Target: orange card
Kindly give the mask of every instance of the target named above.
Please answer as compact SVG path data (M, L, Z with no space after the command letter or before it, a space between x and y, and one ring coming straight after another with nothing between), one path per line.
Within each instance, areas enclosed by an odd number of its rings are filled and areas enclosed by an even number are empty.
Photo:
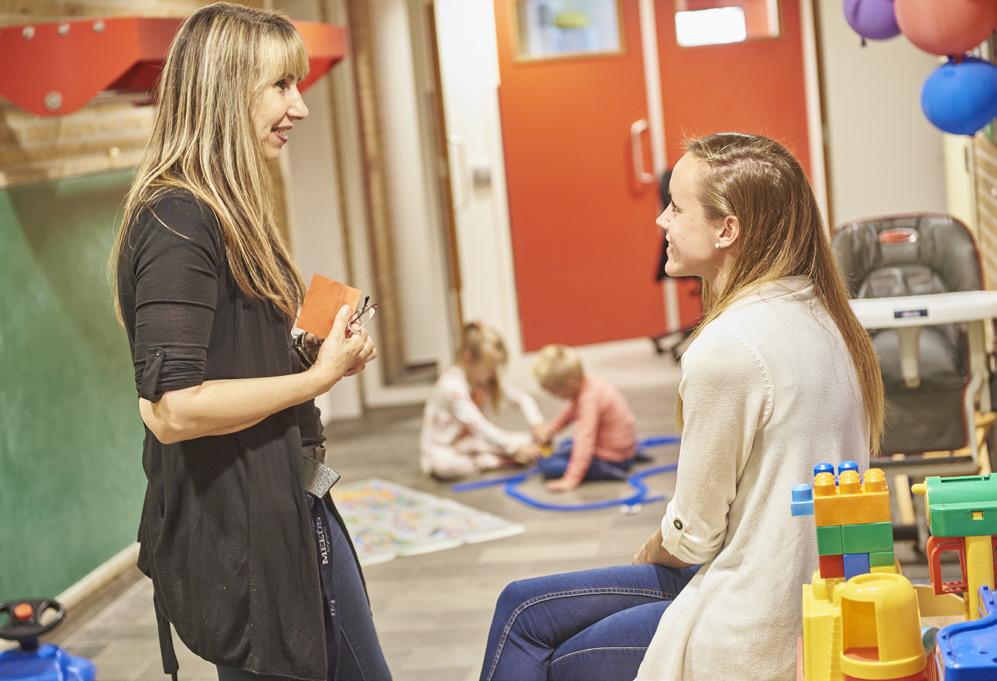
M331 331L336 314L343 305L348 305L351 311L355 311L361 295L360 290L330 279L319 274L315 274L310 283L297 322L297 327L322 339L326 338Z

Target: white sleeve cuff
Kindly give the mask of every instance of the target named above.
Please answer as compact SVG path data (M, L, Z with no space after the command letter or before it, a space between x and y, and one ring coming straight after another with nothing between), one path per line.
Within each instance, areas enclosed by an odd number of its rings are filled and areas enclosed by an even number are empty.
M714 558L720 547L722 540L718 543L710 538L706 538L696 533L695 523L690 523L689 518L684 518L674 499L669 503L661 522L662 538L662 547L679 560L692 565L702 564Z

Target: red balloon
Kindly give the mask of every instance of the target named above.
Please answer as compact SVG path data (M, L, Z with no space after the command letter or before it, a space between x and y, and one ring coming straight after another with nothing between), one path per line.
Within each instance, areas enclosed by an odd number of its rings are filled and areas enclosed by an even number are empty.
M894 0L897 21L902 31L911 42L924 51L941 56L962 54L974 48L989 36L997 26L997 0Z

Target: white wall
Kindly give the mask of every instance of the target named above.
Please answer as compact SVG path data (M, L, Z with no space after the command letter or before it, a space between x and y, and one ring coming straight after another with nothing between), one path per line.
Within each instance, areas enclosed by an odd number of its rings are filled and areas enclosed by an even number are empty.
M816 9L819 13L826 113L825 123L830 145L828 168L831 184L833 219L837 226L853 219L895 213L922 211L946 212L945 180L942 136L925 118L920 108L920 92L923 82L936 66L935 58L917 49L901 35L889 41L871 41L862 49L859 38L846 23L840 1L818 0Z
M521 344L512 255L497 89L499 82L494 15L491 0L436 0L435 6L444 106L448 136L457 228L458 254L463 282L462 305L465 320L482 319L496 327L505 338L513 365L521 361ZM471 182L474 170L490 175L490 182Z
M350 282L345 247L343 240L342 207L336 168L330 105L330 74L313 84L303 97L309 111L309 118L297 123L281 156L293 255L307 284L313 274L319 273L339 281ZM358 379L352 377L343 380L330 391L315 401L325 420L360 416L362 408ZM318 20L317 6L310 0L280 0L273 5L299 20Z
M380 118L380 131L385 163L387 192L395 257L396 279L399 295L406 362L412 364L435 360L445 366L451 358L449 323L446 307L447 293L440 225L432 176L427 174L424 159L432 153L419 119L420 95L417 89L407 0L373 0L370 4L374 51L373 60Z

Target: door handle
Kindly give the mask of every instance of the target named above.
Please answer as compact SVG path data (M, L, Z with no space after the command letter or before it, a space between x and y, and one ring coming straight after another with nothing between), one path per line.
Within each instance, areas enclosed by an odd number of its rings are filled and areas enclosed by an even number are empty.
M451 185L453 193L452 199L454 209L459 210L463 208L465 202L464 191L464 177L465 173L463 153L463 144L461 138L456 135L447 135L447 143L452 163L450 174L451 178Z
M630 130L632 157L633 161L635 176L640 183L647 184L654 184L655 181L653 173L649 172L645 169L641 139L642 135L649 130L649 125L647 121L642 118L632 123Z

